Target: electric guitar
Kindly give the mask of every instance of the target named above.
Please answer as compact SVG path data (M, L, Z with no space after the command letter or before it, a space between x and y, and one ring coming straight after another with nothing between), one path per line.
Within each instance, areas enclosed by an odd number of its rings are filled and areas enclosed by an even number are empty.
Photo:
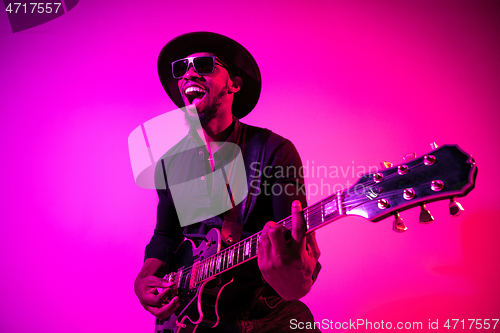
M303 209L307 233L320 228L342 217L352 215L361 216L373 222L377 222L390 216L394 216L393 231L404 232L407 228L398 212L419 206L421 207L419 222L428 223L435 220L425 206L426 203L449 199L449 207L451 215L458 216L464 209L454 198L467 195L474 187L477 171L474 159L456 145L444 145L418 158L414 154L405 157L405 163L397 166L382 161L384 169L377 172L364 174L352 187L334 194L315 204ZM216 327L219 320L217 305L219 297L225 286L233 281L214 285L213 280L223 273L254 258L258 255L259 232L222 250L220 230L214 228L206 235L206 239L197 248L191 240L185 240L179 247L176 253L183 259L164 279L173 282L181 302L180 307L166 320L156 320L155 333L194 333L198 325ZM291 230L291 216L277 223Z

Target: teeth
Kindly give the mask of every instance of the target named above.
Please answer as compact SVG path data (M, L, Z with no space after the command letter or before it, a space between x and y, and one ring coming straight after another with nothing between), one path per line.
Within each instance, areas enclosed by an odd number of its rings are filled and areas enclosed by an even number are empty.
M192 92L196 92L205 93L205 90L201 88L194 86L192 86L185 89L185 94L191 93Z

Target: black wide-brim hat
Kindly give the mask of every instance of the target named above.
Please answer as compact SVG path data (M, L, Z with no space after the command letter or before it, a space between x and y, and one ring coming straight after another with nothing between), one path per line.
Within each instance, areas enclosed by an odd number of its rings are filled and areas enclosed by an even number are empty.
M235 117L242 118L251 112L257 103L261 92L261 78L260 71L256 62L252 55L240 44L232 39L217 33L207 32L194 32L181 35L173 39L166 44L161 51L158 60L158 72L161 83L168 95L179 108L185 106L178 88L178 80L173 78L171 64L172 62L186 57L191 54L199 52L210 52L221 58L223 62L230 61L229 66L236 68L237 73L232 73L242 78L243 83L241 89L234 95L232 107L232 112Z

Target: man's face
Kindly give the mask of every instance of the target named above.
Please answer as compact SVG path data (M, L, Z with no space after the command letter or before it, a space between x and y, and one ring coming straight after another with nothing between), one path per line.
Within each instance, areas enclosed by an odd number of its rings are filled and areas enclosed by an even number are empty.
M201 125L205 125L216 116L219 110L225 110L229 104L229 111L231 108L232 98L229 98L229 92L232 82L226 69L220 65L216 58L216 64L213 73L204 75L198 74L191 65L186 72L178 81L178 87L187 110L187 117L194 120L199 117ZM210 56L214 53L201 52L190 54L188 57L205 56Z

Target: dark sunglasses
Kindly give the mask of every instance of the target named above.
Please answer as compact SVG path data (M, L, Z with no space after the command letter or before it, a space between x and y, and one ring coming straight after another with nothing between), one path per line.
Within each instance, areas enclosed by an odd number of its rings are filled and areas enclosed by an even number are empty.
M175 79L180 79L188 70L191 64L197 74L201 75L206 75L211 74L215 71L216 59L218 64L227 69L227 66L220 61L216 56L197 56L195 57L190 57L182 59L172 62L172 74Z

